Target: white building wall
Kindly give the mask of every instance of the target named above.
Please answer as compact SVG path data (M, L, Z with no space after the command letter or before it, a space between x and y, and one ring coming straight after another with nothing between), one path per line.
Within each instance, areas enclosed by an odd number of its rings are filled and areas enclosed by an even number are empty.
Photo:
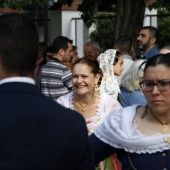
M79 11L49 11L48 13L48 17L50 20L48 23L48 31L49 29L48 35L48 39L49 43L52 43L55 37L62 35L62 36L66 36L71 39L73 40L73 45L76 45L78 49L79 58L84 56L83 48L85 43L86 42L90 40L89 35L91 32L95 30L95 25L94 23L90 29L86 28L81 18L80 13ZM149 26L149 25L157 27L157 18L156 16L150 17L146 15L157 15L157 10L153 9L151 11L147 8L146 8L144 21L143 24L145 26ZM43 40L43 37L40 37L41 40Z
M78 11L49 11L48 13L48 17L50 20L48 23L48 40L50 44L53 42L54 38L55 38L60 35L65 36L73 40L73 45L76 45L78 49L77 52L78 50L79 57L83 57L84 54L83 49L84 43L89 40L89 35L88 30L85 26L82 19L81 20L80 12ZM43 37L40 38L43 39Z
M154 15L157 15L157 9L148 10L150 9L148 8L146 8L145 11L145 15L143 25L146 26L153 26L157 28L157 16Z
M80 12L78 11L62 11L62 35L67 37L73 40L73 45L76 45L78 49L77 52L78 50L79 57L83 57L83 52L84 36L84 26L82 18L81 20Z

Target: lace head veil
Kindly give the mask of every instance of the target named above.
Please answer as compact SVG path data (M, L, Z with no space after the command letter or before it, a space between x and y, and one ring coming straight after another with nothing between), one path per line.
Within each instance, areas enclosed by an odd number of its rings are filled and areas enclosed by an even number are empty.
M117 99L118 95L119 92L120 94L120 90L117 80L114 75L113 64L115 59L116 51L117 50L112 49L108 49L110 50L107 50L103 53L100 54L97 59L99 63L99 65L103 72L103 76L101 84L99 88L101 92L105 92L110 95Z

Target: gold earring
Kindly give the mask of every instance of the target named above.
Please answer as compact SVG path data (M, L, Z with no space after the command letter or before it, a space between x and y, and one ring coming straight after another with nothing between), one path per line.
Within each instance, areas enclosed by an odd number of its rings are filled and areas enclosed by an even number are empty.
M94 89L95 92L98 92L98 84L95 84Z

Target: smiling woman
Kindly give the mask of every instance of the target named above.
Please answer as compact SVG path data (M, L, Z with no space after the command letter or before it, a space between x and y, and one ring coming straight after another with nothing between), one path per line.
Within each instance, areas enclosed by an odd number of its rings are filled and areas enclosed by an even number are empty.
M121 108L121 107L118 101L110 96L104 92L100 92L98 88L101 82L102 77L102 73L99 67L99 65L98 61L88 56L85 56L85 57L77 60L73 65L72 70L72 74L73 92L70 93L64 96L59 97L57 101L57 102L66 107L70 109L75 110L81 114L85 119L87 126L89 135L102 123L105 118L111 111L116 110ZM107 164L106 161L100 163L99 168L100 170L100 168L104 170L109 166L111 170L113 169L113 165L112 161L113 157L107 159ZM118 159L114 158L115 162Z
M102 73L99 67L99 65L98 61L88 56L84 56L86 57L78 59L73 65L72 68L72 74L73 92L69 93L68 95L62 96L58 98L57 102L63 105L64 106L77 111L83 115L83 116L86 120L88 122L87 127L91 127L89 129L89 134L93 132L93 131L103 120L109 113L110 111L115 110L121 108L121 107L117 100L114 99L110 96L103 92L101 92L98 88L100 85L102 77Z

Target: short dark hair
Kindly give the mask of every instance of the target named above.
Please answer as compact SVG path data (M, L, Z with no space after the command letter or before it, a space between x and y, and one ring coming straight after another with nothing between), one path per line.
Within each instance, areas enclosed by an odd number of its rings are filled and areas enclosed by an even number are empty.
M159 36L158 29L156 27L150 26L145 26L141 28L141 30L146 29L150 30L149 31L150 37L151 38L155 37L156 38L156 42L155 43L157 44Z
M113 64L113 65L117 65L116 64L118 61L120 56L123 56L121 52L120 51L116 51L115 58Z
M36 28L31 20L21 14L16 14L12 13L14 14L4 14L0 16L0 60L3 68L6 73L14 73L20 76L26 76L31 73L32 75L35 67L38 54L38 39L39 41L38 34Z
M130 37L126 36L120 36L120 37L116 39L115 44L114 43L115 48L117 48L121 51L119 52L125 53L129 53L130 55L132 48L132 39Z
M44 56L48 47L48 43L46 42L39 42L39 49L38 58L42 58L43 57L44 59Z
M72 47L73 55L71 55L71 57L69 61L71 64L72 62L74 53L77 49L77 46L73 45Z
M66 37L62 36L59 36L55 38L52 44L52 52L54 53L58 53L60 49L64 49L64 51L66 51L68 47L68 43L72 44L73 42L73 41Z
M144 72L145 74L145 70L146 71L148 67L152 66L156 66L160 64L164 64L162 65L166 66L170 68L170 53L166 53L168 54L158 54L148 59L145 66Z
M77 50L77 46L73 45L72 48L73 46L73 51L76 50Z

